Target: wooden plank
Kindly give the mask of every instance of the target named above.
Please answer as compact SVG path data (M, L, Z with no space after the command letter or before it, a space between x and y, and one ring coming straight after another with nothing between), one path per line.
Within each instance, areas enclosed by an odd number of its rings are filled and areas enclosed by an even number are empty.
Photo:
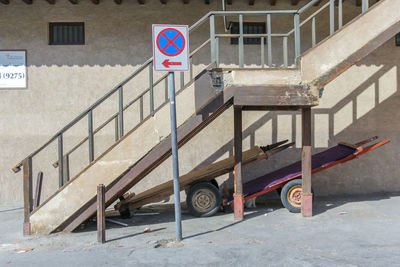
M105 229L105 187L103 184L99 184L97 188L97 239L99 243L104 243L106 242Z
M233 170L235 162L235 157L233 156L214 163L188 173L180 177L180 190L183 190L187 188L195 182L208 181ZM173 194L173 181L171 180L136 195L134 194L128 196L114 207L119 210L121 206L129 203L131 209L138 208L146 204L157 202ZM242 158L243 157L242 161L243 165L266 158L266 155L261 148L256 146L251 149L243 152Z

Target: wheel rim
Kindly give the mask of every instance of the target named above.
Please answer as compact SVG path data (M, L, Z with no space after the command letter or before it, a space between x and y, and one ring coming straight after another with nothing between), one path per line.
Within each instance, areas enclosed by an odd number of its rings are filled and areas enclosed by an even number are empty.
M211 209L215 206L217 200L214 194L211 190L205 189L201 189L196 191L192 198L192 203L194 208L200 212L205 212Z
M288 200L290 203L292 205L296 207L301 207L301 201L302 189L300 185L299 186L295 186L290 189L288 193Z

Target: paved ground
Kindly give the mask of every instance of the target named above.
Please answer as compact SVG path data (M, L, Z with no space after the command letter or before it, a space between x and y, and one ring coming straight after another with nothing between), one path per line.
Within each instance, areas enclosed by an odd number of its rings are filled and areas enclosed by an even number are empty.
M246 220L234 224L232 213L222 213L210 218L194 218L186 214L183 215L183 227L184 239L181 243L167 242L175 237L175 228L173 211L164 211L159 215L137 216L127 220L117 219L123 222L130 223L129 227L119 227L109 222L107 232L107 243L102 245L96 242L96 233L93 224L75 233L69 234L55 234L48 236L37 236L23 237L21 232L22 226L22 210L3 207L0 211L0 266L99 266L103 265L120 266L185 266L189 265L200 266L270 266L400 266L400 194L395 195L367 196L354 198L316 199L315 208L315 216L311 218L303 218L298 214L291 214L276 201L272 200L246 211ZM24 253L16 253L23 248L34 248ZM151 233L142 233L145 227L151 227Z

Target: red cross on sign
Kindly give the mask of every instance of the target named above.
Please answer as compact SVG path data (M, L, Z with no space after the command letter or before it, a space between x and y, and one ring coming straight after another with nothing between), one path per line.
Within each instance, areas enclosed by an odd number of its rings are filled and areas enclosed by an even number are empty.
M157 71L189 71L189 53L188 30L188 25L153 25L153 48L154 70Z

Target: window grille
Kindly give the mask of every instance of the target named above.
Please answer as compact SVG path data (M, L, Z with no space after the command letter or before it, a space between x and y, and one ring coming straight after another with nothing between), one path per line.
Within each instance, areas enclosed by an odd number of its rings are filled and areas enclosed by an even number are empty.
M84 22L61 22L59 23L49 23L49 45L85 45L85 37Z
M265 34L266 32L266 28L265 23L261 22L244 22L243 25L243 33L246 34ZM243 44L261 44L261 38L257 37L258 38L244 38L243 42L245 43ZM231 34L239 34L239 23L237 22L231 22ZM233 44L237 45L238 43L239 38L235 37L236 38L231 38L231 44ZM264 39L264 44L265 42L265 37Z

